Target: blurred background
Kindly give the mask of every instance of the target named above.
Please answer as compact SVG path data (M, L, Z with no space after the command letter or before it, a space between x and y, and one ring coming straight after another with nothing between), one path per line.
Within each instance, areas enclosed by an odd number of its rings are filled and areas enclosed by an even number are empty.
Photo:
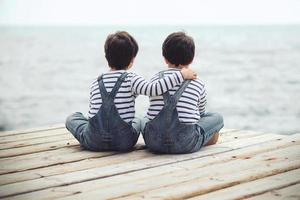
M11 130L63 123L68 115L77 110L87 115L90 83L100 74L108 70L104 54L103 45L108 34L120 30L126 30L135 37L141 47L132 70L148 79L161 70L166 69L161 52L162 43L170 32L184 31L195 39L196 55L191 66L198 72L198 76L205 82L208 95L208 110L223 114L226 128L244 129L285 134L300 133L300 1L294 0L184 0L154 0L150 1L128 0L118 1L72 0L0 0L0 130ZM137 117L145 115L148 104L148 97L138 97L136 104Z

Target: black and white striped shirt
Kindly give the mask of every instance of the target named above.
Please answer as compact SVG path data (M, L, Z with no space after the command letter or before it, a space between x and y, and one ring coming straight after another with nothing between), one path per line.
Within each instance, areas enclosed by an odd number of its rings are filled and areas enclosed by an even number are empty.
M149 82L140 76L129 72L116 95L114 102L122 119L127 122L133 121L135 114L135 99L139 94L144 95L151 96L155 96L160 95L177 85L181 84L184 80L182 75L180 71L178 71L169 75L158 81L153 82ZM91 118L96 114L102 105L102 101L98 83L97 79L92 82L90 93L90 101L89 108L88 117ZM103 74L103 79L104 85L108 93L111 91L120 75L126 71L123 70L116 71L111 71Z
M177 109L180 121L184 123L196 123L200 118L201 114L205 113L206 97L206 92L204 84L201 80L197 79L196 80L192 80L188 86L183 93L177 104ZM147 118L152 119L160 112L164 105L163 96L159 94L159 96L150 97L150 106L147 113ZM179 71L176 69L169 69L164 71L164 76L169 76ZM176 92L180 85L180 84L169 90L171 96ZM159 74L156 74L151 80L151 82L155 82L159 80Z

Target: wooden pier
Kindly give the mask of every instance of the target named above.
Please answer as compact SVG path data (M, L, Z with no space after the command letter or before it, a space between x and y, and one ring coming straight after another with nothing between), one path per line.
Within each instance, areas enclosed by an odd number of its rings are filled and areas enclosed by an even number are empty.
M201 151L192 154L178 155L155 155L146 150L141 136L135 151L127 153L107 152L92 152L81 149L78 143L64 127L56 126L19 131L0 132L0 199L18 199L22 200L49 199L84 199L183 199L204 200L235 199L300 199L300 134L285 135L226 129L222 130L220 139L216 145L204 147Z

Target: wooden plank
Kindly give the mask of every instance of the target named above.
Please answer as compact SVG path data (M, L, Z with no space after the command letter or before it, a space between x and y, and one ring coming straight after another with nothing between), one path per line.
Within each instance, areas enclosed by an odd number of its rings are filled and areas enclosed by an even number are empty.
M242 199L260 194L265 193L271 190L280 189L300 182L300 169L295 169L297 170L293 170L264 178L245 183L219 190L199 196L194 197L189 199L190 200L213 200L218 199L222 196L222 200L241 199ZM268 198L271 199L273 198Z
M198 192L206 192L230 186L241 182L250 181L265 176L276 174L295 169L300 167L300 155L289 153L299 150L299 145L282 149L253 156L251 160L243 158L215 164L211 165L202 166L202 162L205 162L205 159L182 162L158 168L153 168L145 170L90 181L62 187L57 187L50 189L13 197L16 199L26 199L44 197L54 198L66 196L64 199L91 199L96 197L102 199L106 199L122 197L139 193L144 193L151 190L162 190L160 195L167 195L169 199L176 198L180 199L200 194ZM176 196L170 196L168 192L176 192ZM272 159L276 154L278 159ZM155 195L155 198L162 197ZM208 188L208 183L212 184ZM262 167L257 168L258 165ZM155 193L151 192L150 195Z
M44 150L53 149L57 146L56 148L62 147L65 142L63 141L68 140L66 144L69 142L69 143L73 143L75 144L76 139L73 137L71 133L70 134L62 135L56 135L49 138L47 137L39 138L35 138L28 140L17 141L13 142L7 143L2 144L0 148L1 150L6 149L11 149L5 151L0 151L0 158L8 157L13 156L22 155L30 153L39 152ZM235 140L237 139L256 136L261 134L259 134L254 132L239 132L240 134L239 135L235 134L227 134L230 132L225 132L226 134L225 135L223 131L223 134L218 143L221 143L230 140ZM34 145L32 148L26 146L31 146ZM20 147L27 147L25 148L19 148ZM13 148L17 148L19 149L12 149ZM69 141L72 140L74 141ZM55 142L57 143L52 143ZM45 144L48 143L50 144Z
M125 172L132 171L140 170L141 166L145 169L152 167L150 164L154 162L156 159L152 154L146 151L137 151L132 153L137 159L132 160L128 159L128 161L117 164L110 164L109 162L105 165L99 168L93 168L88 170L76 171L72 173L65 173L61 175L47 177L34 180L30 181L20 182L18 183L1 186L0 193L2 193L2 189L7 190L4 188L11 188L11 192L21 192L25 190L28 191L33 191L50 187L63 185L86 181L86 180L95 179L101 177L105 177L120 174ZM117 155L108 158L111 160L117 160L123 157L125 157L128 155ZM169 162L175 162L171 160L173 159L168 159ZM137 156L138 154L141 158L139 160ZM160 162L164 163L164 158ZM148 155L148 159L146 159L146 155Z
M19 141L30 140L34 138L52 137L58 135L71 134L64 128L62 129L55 129L38 132L27 133L25 134L11 135L3 137L1 137L0 144L11 142Z
M14 142L18 141L19 142L24 142L24 140L28 140L30 141L33 139L38 138L38 139L46 137L47 138L49 138L55 136L63 135L63 134L67 135L71 134L66 128L56 127L53 128L45 129L37 129L36 131L28 132L23 132L19 131L17 135L11 134L6 134L6 136L5 137L1 137L0 144ZM220 132L222 133L228 133L229 129L225 129ZM5 135L3 132L1 133L4 135Z
M140 159L150 157L154 155L146 151L139 150L141 151L135 151L127 153L121 153L111 156L102 157L98 158L92 158L81 160L77 162L66 163L64 164L41 168L35 169L28 171L24 171L16 173L5 174L0 176L0 185L3 185L11 183L21 182L23 181L44 178L55 175L64 174L77 171L94 168L98 168L108 166L115 166L113 165L134 161Z
M42 127L38 127L26 129L17 130L7 131L1 131L0 133L0 137L15 135L19 134L23 134L37 132L47 131L49 130L60 129L65 128L65 125L63 124L53 124L55 125L50 125Z
M197 168L214 165L218 163L222 164L227 161L241 159L247 155L257 154L260 150L256 146L252 146L253 151L250 151L250 147L244 150L242 155L239 151L233 152L229 152L226 154L220 154L220 158L216 153L213 157L204 157L196 159L191 160L187 160L187 155L169 155L155 156L134 161L126 163L122 163L118 165L99 168L95 168L88 170L80 171L72 173L44 178L26 182L22 182L13 184L5 185L1 187L1 193L6 193L6 195L11 195L19 193L23 193L38 190L49 187L78 183L85 181L102 178L108 177L112 175L125 174L129 172L139 171L144 168L147 172L139 174L135 179L130 181L137 181L149 177L162 175L171 171L181 170L184 168L176 166L184 162L183 161L188 162L187 166L192 166L197 169ZM278 147L274 144L275 140L272 144L274 149ZM288 142L287 145L290 146L292 142ZM165 165L167 160L169 165ZM215 147L211 150L215 150L217 147ZM152 167L159 167L160 168L154 168ZM196 153L194 154L200 153L202 151ZM241 158L237 157L241 155ZM181 160L182 162L177 162ZM298 142L299 144L300 138Z
M56 129L44 130L39 132L35 132L31 134L20 134L20 136L16 137L9 137L1 138L0 144L1 143L0 149L6 149L20 147L33 145L57 141L61 141L64 139L69 139L73 138L72 134L67 131L67 130L63 128L58 128L60 129ZM258 135L260 134L247 131L243 131L240 136L242 137L244 136L248 137ZM224 130L226 131L221 132L222 134L221 140L225 138L225 139L229 139L231 138L229 133L232 133L227 129ZM238 136L236 134L235 138L236 140ZM239 130L235 130L236 133Z
M102 194L101 198L111 198L120 197L120 199L142 199L140 198L149 199L155 198L162 199L186 199L193 196L205 194L209 192L218 190L223 188L230 187L242 183L266 177L272 175L285 172L291 170L296 169L300 167L300 161L298 155L297 160L298 161L292 160L290 165L286 165L283 159L275 164L274 162L264 163L263 159L262 161L255 163L261 167L259 169L255 166L248 162L251 166L251 168L245 168L241 165L242 161L235 166L231 165L231 169L226 173L228 169L226 165L224 165L225 169L220 172L220 167L218 172L214 166L205 170L199 177L189 180L185 180L186 178L181 178L181 182L175 180L170 182L171 178L172 177L168 177L168 183L160 188L155 186L153 186L154 189L147 189L143 188L141 193L137 188L134 192L133 190L126 192L125 190L128 188L124 188L124 192L119 191L120 195L116 195ZM78 196L83 199L89 199L92 195L96 195L98 193L94 191L89 194L88 193ZM154 185L154 182L148 180L148 184ZM290 160L294 158L293 156L290 156ZM236 166L237 167L242 170L236 170ZM271 159L273 157L267 157L267 159ZM209 169L213 169L211 174ZM201 171L197 171L195 172L201 173ZM141 182L136 184L142 184ZM69 197L64 199L70 199ZM73 199L78 199L77 197ZM135 184L132 186L135 187Z
M25 129L18 130L6 131L0 131L0 137L15 135L20 134L32 133L36 132L40 132L52 130L59 129L65 129L65 125L61 123L60 124L46 125L48 126L41 127L37 127ZM219 132L221 133L225 133L229 132L240 131L237 129L230 129L226 128L225 130L224 128Z
M1 144L0 150L7 149L11 149L7 151L0 151L1 158L4 157L22 155L30 153L33 153L43 151L40 149L48 150L50 146L51 148L49 149L53 149L56 148L52 146L63 146L62 144L66 143L66 147L70 145L70 143L77 143L74 141L77 141L71 133L66 133L68 134L59 135L55 135L50 137L34 138L29 140L25 140ZM144 142L142 138L140 138L137 143L139 145L144 145ZM25 148L19 148L21 147L27 147ZM77 144L79 144L78 141ZM47 144L50 143L52 144ZM8 152L7 154L5 153Z
M284 135L274 134L263 134L261 135L254 136L256 135L254 135L250 137L246 137L240 136L234 139L229 139L227 142L225 139L226 143L217 143L218 146L221 147L225 145L227 147L238 148L242 148L253 145L258 144L262 144L260 143L275 139L280 140L288 136ZM238 132L239 134L241 133L239 132Z
M24 155L8 158L4 158L0 159L0 174L4 174L27 170L30 169L34 169L49 166L72 162L90 158L94 158L113 155L117 152L96 152L84 151L78 146L73 146L68 148L62 148L50 151L36 153Z
M96 158L113 155L117 154L119 152L95 152L83 150L79 145L70 146L49 151L46 151L29 154L6 158L0 158L0 175L5 174L23 171L50 166L79 161L86 159L92 158ZM136 150L144 149L144 143L141 137L135 147Z
M222 128L219 132L221 133L219 134L231 133L239 131L242 131L238 129L236 129Z
M1 150L6 149L17 148L22 147L35 145L40 144L44 144L52 142L63 141L72 139L76 140L71 133L69 134L60 135L56 135L49 137L35 138L29 139L31 140L26 140L10 142L1 144L0 149Z
M42 144L37 144L35 145L22 147L16 148L5 149L0 151L0 158L5 158L10 157L23 155L40 152L51 150L68 147L75 146L79 146L79 144L77 140L75 139L70 139L66 140L60 141L46 143Z
M299 200L300 198L300 183L293 185L288 187L276 190L274 190L264 194L255 196L247 199L252 200L283 200L281 199L288 200Z
M60 174L70 172L88 169L93 168L100 166L104 163L106 163L101 160L104 158L88 158L90 159L77 161L70 163L61 164L58 166L55 165L50 167L36 169L23 171L15 173L12 173L0 176L0 184L5 184L35 179L43 177L51 176ZM231 150L231 148L228 148L225 142L221 141L224 142L217 145L219 146L220 144L224 145L220 147L215 146L207 147L206 146L205 151L196 152L195 156L188 156L184 155L182 159L192 159L197 157L201 157L218 153L221 153L225 151ZM277 141L279 135L274 135L276 136L275 141L268 137L267 139L270 139L270 141L265 142L263 146L258 150L265 150L268 142L274 142L274 146L269 147L274 148L277 144L276 149L280 146L285 145L292 139L284 137L282 141ZM229 146L235 147L235 149L240 148L241 143L251 144L246 136L254 136L247 134L243 134L243 139L236 139L230 140ZM144 156L146 157L148 154L141 151L135 153L139 159ZM117 157L123 157L123 155L116 155L113 159L107 158L112 160L111 164L115 164L113 161L120 159ZM251 141L255 141L255 144L261 141L263 142L267 140L258 140L263 136L260 136L254 140L251 139ZM231 137L239 136L241 132L233 132ZM166 164L174 162L174 159L165 160ZM139 143L143 143L141 136L139 139ZM157 163L158 166L162 163ZM121 173L125 171L118 171ZM176 162L181 160L177 159Z
M141 181L138 181L131 185L125 184L121 185L115 184L119 188L117 193L112 193L113 187L106 188L103 193L101 189L81 194L68 197L61 199L89 199L93 196L97 196L101 195L101 198L114 198L123 197L123 199L141 199L139 198L150 199L154 198L163 199L185 199L192 196L202 194L222 188L253 180L294 169L300 168L300 154L289 154L295 150L299 150L299 146L292 148L289 147L259 156L262 160L257 160L254 158L241 160L233 165L229 162L224 164L218 164L200 169L199 168L191 169L192 167L186 166L187 173L176 172L176 174L166 176L162 175L162 176ZM290 162L285 160L285 156L289 156ZM276 159L272 159L275 155L280 155ZM260 169L256 167L260 165ZM239 170L235 170L238 166Z
M244 138L257 137L255 136L267 135L267 134L255 132L253 131L239 131L237 130L233 132L221 132L219 139L217 143L217 144L226 142L231 141L238 140Z

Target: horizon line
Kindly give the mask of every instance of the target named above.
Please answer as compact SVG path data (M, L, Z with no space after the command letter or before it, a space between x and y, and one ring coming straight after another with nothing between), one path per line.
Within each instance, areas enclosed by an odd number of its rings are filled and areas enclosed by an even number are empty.
M137 23L121 24L53 24L55 23L47 24L10 24L0 23L1 28L2 27L83 27L110 26L131 26L129 27L138 26L299 26L300 24L300 23L200 23L174 24L162 24L158 23L141 24Z

